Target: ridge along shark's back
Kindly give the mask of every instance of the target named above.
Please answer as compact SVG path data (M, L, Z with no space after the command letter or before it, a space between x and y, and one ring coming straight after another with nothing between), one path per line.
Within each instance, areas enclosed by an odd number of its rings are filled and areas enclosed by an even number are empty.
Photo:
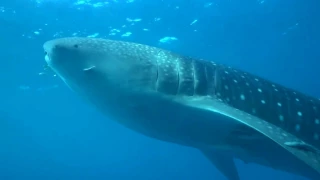
M210 146L216 146L227 140L225 136L212 138L208 141L209 136L220 135L226 135L239 127L246 132L250 129L257 131L273 141L315 170L320 172L320 144L319 140L320 130L320 101L314 98L245 72L212 62L181 56L165 50L145 45L121 41L117 41L94 38L63 38L46 42L44 46L46 53L46 60L48 64L70 87L84 96L95 104L103 104L103 109L108 111L114 118L125 119L130 117L120 117L123 113L132 114L136 117L135 121L120 120L130 128L140 131L148 131L147 135L157 138L167 136L166 138L158 138L164 140L173 136L174 142L192 146L196 145L186 143L186 139L192 139L193 143L198 140L202 147L205 142ZM168 112L172 113L176 110L185 115L187 111L191 116L185 116L174 114L177 118L169 121L158 117L165 117L161 112L162 104L171 108ZM219 115L228 119L228 122L219 121L221 128L220 133L215 115ZM101 96L108 96L102 103ZM208 136L203 142L204 135ZM181 136L184 132L185 138ZM154 106L150 106L152 101ZM232 145L233 141L228 141Z

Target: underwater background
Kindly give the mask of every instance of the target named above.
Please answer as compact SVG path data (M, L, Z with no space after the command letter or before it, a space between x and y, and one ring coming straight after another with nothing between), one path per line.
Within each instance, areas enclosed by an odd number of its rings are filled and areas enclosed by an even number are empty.
M44 70L44 54L42 46L45 41L56 38L71 36L99 37L137 42L166 49L186 55L210 60L232 66L252 73L315 97L320 97L320 51L319 47L320 37L320 1L314 0L143 0L0 0L0 167L0 180L23 180L27 179L42 180L100 180L104 179L119 180L135 179L144 180L226 180L218 170L197 150L152 139L127 129L107 118L72 92L62 81L51 72ZM284 179L297 180L307 180L305 178L253 164L246 164L241 161L235 160L242 180L280 180Z

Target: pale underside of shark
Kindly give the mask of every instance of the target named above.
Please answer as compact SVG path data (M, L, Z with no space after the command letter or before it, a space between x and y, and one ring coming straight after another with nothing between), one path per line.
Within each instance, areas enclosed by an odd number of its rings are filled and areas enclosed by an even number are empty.
M196 148L203 152L229 180L238 180L239 177L232 158L238 158L246 162L250 162L301 175L313 179L318 179L320 175L320 139L320 101L314 98L251 74L209 61L196 59L183 56L158 48L135 43L94 38L78 38L74 37L53 40L45 43L46 60L48 64L72 90L93 104L104 113L128 128L154 138ZM279 158L289 162L280 161Z

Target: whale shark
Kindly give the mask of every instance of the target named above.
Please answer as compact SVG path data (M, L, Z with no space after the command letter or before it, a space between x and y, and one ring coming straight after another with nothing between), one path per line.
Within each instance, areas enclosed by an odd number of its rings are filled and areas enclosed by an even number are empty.
M320 100L247 72L211 61L184 56L170 51L147 45L131 42L97 38L77 37L68 37L46 41L43 46L47 65L63 80L67 86L81 97L113 120L130 129L152 138L199 149L229 180L240 180L233 158L237 158L249 163L256 163L276 169L304 176L311 179L320 179Z

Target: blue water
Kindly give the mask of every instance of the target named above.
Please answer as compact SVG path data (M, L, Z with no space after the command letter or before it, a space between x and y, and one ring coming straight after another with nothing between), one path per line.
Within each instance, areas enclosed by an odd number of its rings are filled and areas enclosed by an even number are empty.
M320 2L316 0L179 0L80 0L0 0L0 141L0 180L100 180L104 179L117 180L137 179L142 180L202 180L226 180L205 157L196 150L148 138L125 128L105 117L71 91L52 73L44 71L44 53L41 45L47 40L60 37L73 36L90 36L132 41L151 45L171 50L186 55L211 60L245 70L286 86L316 97L320 97L320 70L320 52L319 48L320 36ZM253 164L246 164L236 160L240 176L244 180L280 180L284 179L297 180L306 180L301 177Z

